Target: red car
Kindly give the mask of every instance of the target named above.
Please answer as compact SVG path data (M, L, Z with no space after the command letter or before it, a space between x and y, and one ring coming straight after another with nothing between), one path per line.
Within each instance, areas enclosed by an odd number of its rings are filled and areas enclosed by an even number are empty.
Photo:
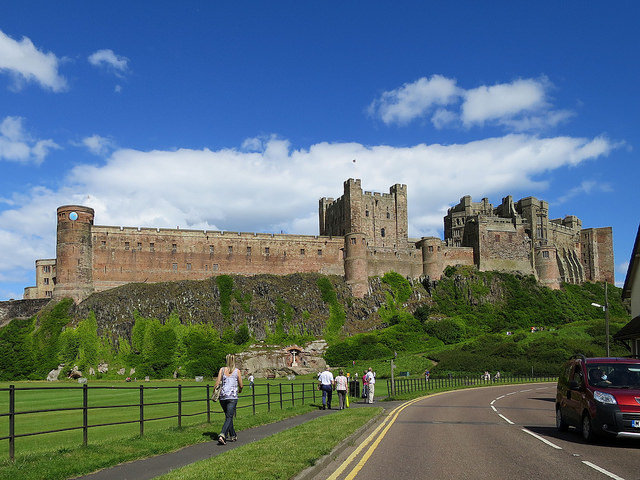
M570 425L580 429L585 440L591 441L600 434L618 437L640 438L640 360L627 358L586 358L582 355L576 355L564 364L558 380L556 402L556 425L559 430L566 431Z

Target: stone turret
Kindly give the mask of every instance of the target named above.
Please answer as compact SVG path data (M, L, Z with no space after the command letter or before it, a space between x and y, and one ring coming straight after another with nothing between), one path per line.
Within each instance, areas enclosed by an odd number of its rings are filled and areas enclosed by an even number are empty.
M557 258L557 249L553 246L547 245L534 248L534 255L535 269L540 283L552 289L559 289L561 284L561 278Z
M93 251L91 231L94 219L94 210L88 207L76 205L68 205L57 208L57 235L56 266L57 276L56 283L53 293L53 297L58 299L66 297L72 298L77 302L81 301L94 291L93 282Z
M365 235L361 233L350 233L345 236L344 265L345 279L355 297L362 298L368 293L368 276L367 253L367 247Z

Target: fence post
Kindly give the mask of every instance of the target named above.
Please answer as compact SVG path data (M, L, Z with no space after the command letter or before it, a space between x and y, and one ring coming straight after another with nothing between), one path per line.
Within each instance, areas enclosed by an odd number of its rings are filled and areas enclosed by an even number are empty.
M272 411L271 410L270 405L270 385L271 384L267 383L267 400L268 412Z
M253 387L251 388L252 398L252 405L253 415L257 414L256 413L255 406L256 408L255 397L255 387Z
M313 401L314 405L316 401L316 393L317 383L316 385L313 381L312 384L312 389Z
M14 461L15 435L15 386L10 384L9 389L9 452L10 460Z
M282 383L279 383L279 393L280 405L281 409L283 409L283 405L282 388Z
M211 411L210 406L210 386L211 385L207 384L206 391L206 395L207 415L207 423L211 423L210 415Z
M181 428L181 424L182 406L182 390L181 385L178 385L178 427Z
M140 400L139 409L140 437L143 437L144 433L144 387L141 383L141 385L139 385L139 402Z
M292 401L292 406L295 406L295 396L294 387L294 383L291 383L291 387Z
M87 447L88 441L88 386L85 382L83 385L83 445Z
M302 403L304 406L305 398L305 385L306 385L304 381L302 384Z

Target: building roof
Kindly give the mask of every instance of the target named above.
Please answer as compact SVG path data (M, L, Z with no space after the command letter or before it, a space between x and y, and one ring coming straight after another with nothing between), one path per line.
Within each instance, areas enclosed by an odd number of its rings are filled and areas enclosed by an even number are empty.
M635 276L637 269L640 268L640 224L638 230L633 248L629 265L626 276L622 294L622 298L630 298L631 294L632 286L632 281Z
M640 337L640 315L634 318L630 321L615 334L612 336L616 340L624 340L629 339L636 338Z

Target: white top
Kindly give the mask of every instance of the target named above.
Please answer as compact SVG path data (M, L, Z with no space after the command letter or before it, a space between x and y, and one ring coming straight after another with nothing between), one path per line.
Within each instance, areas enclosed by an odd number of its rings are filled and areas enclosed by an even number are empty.
M333 375L330 371L326 370L319 375L319 380L322 385L330 385L333 383L334 379Z
M347 385L348 381L346 376L342 375L338 375L340 376L335 377L336 386L336 390L345 391L347 390Z
M228 376L224 374L224 368L222 372L222 385L220 393L220 399L238 399L238 386L239 388L238 379L238 370L237 368Z
M254 380L254 376L252 375L250 375L248 379L249 379L250 382L253 382Z
M370 371L366 373L367 383L371 384L375 384L375 374L371 371Z

